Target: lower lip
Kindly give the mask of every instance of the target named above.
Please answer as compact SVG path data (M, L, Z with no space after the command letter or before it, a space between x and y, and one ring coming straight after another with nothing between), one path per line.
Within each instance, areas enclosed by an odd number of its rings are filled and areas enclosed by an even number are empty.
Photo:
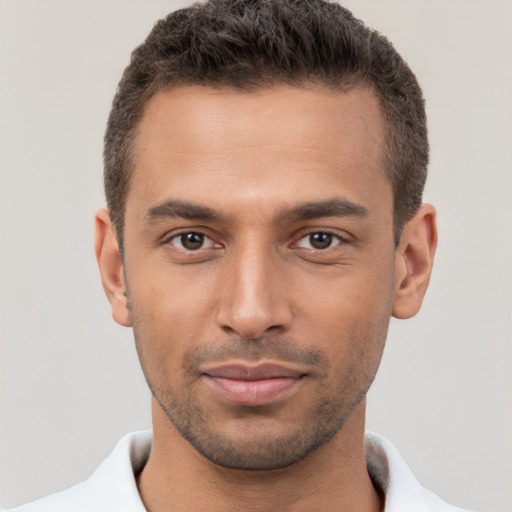
M230 402L241 405L256 406L267 405L289 396L292 391L298 386L302 379L298 377L282 377L250 381L208 376L208 380L214 389L222 396Z

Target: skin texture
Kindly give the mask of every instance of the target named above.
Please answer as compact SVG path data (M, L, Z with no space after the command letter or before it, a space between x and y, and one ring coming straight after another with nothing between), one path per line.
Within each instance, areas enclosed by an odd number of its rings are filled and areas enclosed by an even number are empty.
M435 210L425 204L405 227L398 249L394 247L392 186L383 169L384 125L378 101L371 91L359 86L346 93L283 86L249 93L189 86L159 93L148 101L135 148L136 167L125 207L125 257L122 261L107 210L97 212L96 250L105 290L117 323L133 327L140 361L153 395L154 440L150 459L139 479L140 493L148 510L352 510L379 510L383 505L366 472L363 440L365 397L380 362L391 315L407 319L419 310L429 279L436 243ZM272 363L292 374L275 396L264 391L270 379L246 386L226 394L211 373L220 367L259 368ZM197 489L201 489L202 503L196 503Z

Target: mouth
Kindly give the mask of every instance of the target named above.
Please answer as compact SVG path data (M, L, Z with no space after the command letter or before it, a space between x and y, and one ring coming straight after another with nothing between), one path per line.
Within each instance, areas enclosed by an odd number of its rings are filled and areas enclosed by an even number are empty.
M243 363L233 363L206 369L203 374L211 388L225 400L238 405L253 406L268 405L289 397L299 387L307 373L300 370L273 363L250 365Z

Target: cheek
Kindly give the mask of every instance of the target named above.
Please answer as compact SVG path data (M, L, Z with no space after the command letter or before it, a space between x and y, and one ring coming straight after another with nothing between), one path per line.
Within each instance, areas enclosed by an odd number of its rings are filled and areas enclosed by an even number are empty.
M211 300L210 294L205 291L208 287L202 276L190 276L190 272L171 271L165 266L153 272L142 273L127 282L134 284L129 289L130 310L137 352L147 381L153 389L160 389L182 377L182 364L184 355L206 340L212 340L211 313L212 305L216 302Z
M137 270L128 276L129 290L129 296L134 314L156 333L161 331L166 332L168 336L193 334L207 318L209 310L213 307L215 295L211 293L213 277L211 272L196 266L173 266L160 256L153 261L149 258L145 259L142 271Z
M309 333L309 342L321 344L321 348L339 367L362 366L375 367L380 360L386 337L393 304L393 271L387 272L384 266L380 266L380 271L375 271L371 268L360 272L353 268L345 271L341 270L338 276L332 276L321 283L316 283L315 293L311 293L299 307L300 311L298 317L302 317L297 326L297 333L304 338L305 331ZM393 268L391 261L389 267Z
M392 309L394 288L393 271L388 271L384 268L374 269L351 268L341 270L336 274L321 276L316 276L303 284L302 289L309 290L309 293L302 293L302 297L298 303L299 316L303 316L312 325L317 324L328 329L350 330L354 327L363 331L374 323L378 325L390 318ZM299 293L295 293L296 297L301 297Z
M330 381L329 385L335 396L339 397L351 407L355 406L366 394L374 379L381 361L389 323L389 317L387 313L377 317L362 316L356 319L352 318L348 321L341 321L336 326L336 332L330 331L330 345L325 347L325 352L331 364Z

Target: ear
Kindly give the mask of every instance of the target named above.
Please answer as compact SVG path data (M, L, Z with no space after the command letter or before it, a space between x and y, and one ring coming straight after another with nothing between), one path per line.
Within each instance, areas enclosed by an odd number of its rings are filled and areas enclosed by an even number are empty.
M395 270L395 293L392 313L395 318L405 319L414 316L419 310L429 284L437 242L436 211L432 205L425 204L420 207L415 215L404 227L399 245L396 251Z
M96 213L95 220L95 251L104 291L111 305L113 318L118 324L128 327L132 326L127 302L127 295L123 263L118 244L116 235L112 224L108 210L102 209Z

